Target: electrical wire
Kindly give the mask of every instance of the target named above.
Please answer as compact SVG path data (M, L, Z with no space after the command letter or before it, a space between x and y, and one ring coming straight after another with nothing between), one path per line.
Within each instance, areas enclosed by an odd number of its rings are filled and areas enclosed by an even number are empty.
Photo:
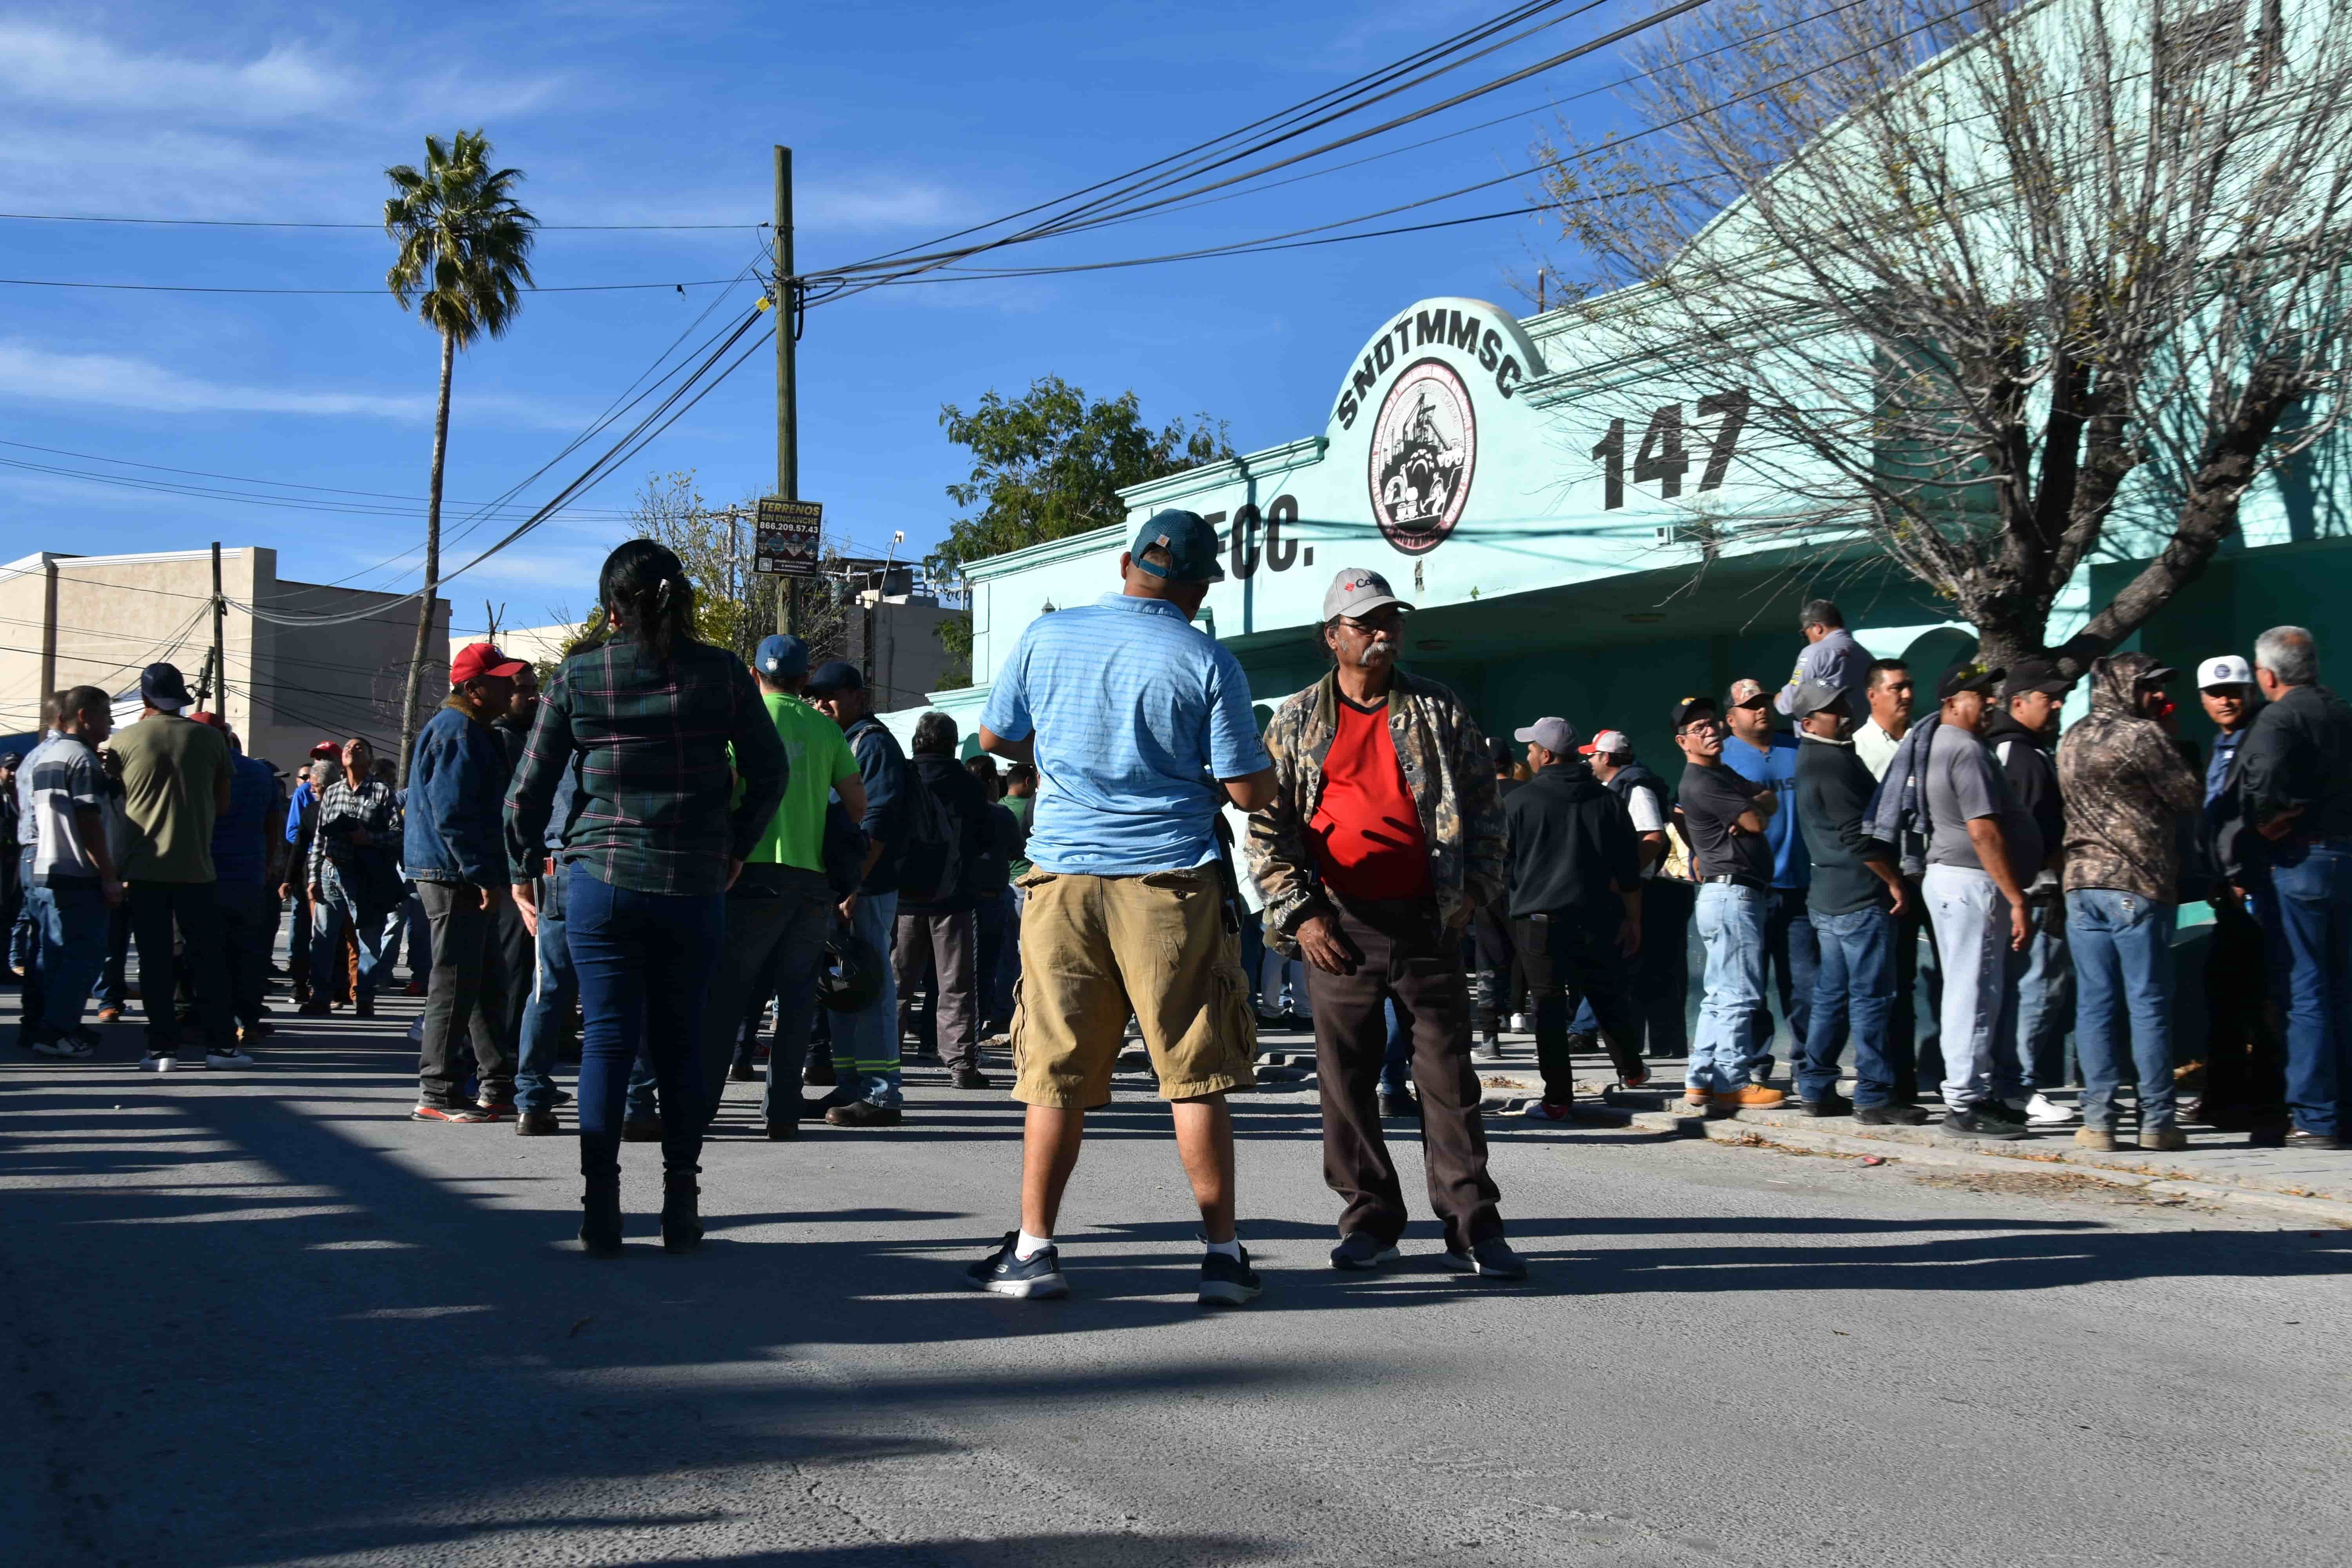
M906 286L949 280L991 280L1116 269L1187 260L1265 253L1435 230L1538 214L1621 197L1635 190L1654 194L1700 184L1698 179L1664 182L1564 200L1550 200L1430 222L1313 238L1300 238L1433 205L1540 173L1545 165L1538 163L1455 189L1370 213L1296 230L1186 251L1087 263L1052 264L1028 268L939 268L914 275L877 280L868 287ZM1804 76L1877 51L1885 46L1932 29L1961 14L1964 5L1832 59L1808 66L1807 69L1648 127L1612 143L1621 147L1776 91ZM1841 6L1817 15L1813 19L1831 15Z
M394 493L352 489L176 468L0 438L0 446L58 456L189 477L217 479L232 483L309 491L328 495L422 503L426 498ZM445 505L463 507L494 503L457 502L445 500Z
M270 288L139 283L0 278L0 285L91 290L189 293L212 295L269 296L382 296L383 289ZM734 280L722 279L677 281L663 281L561 286L532 285L522 291L529 293L556 293L669 289L726 286Z
M871 284L865 274L889 269L898 275L946 266L992 249L1093 226L1242 183L1446 110L1655 27L1708 4L1713 0L1676 0L1648 16L1613 29L1546 58L1427 106L1209 184L1058 226L1039 225L1022 234L949 250L901 257L898 260L856 263L807 275L830 289L821 300L852 296ZM1354 111L1341 109L1270 140L1276 142ZM1213 170L1246 155L1244 152L1216 160L1207 166ZM1369 101L1403 90L1398 87Z
M150 216L69 215L0 212L0 220L125 225L200 226L245 228L331 230L363 230L381 233L384 226L380 223L356 223L289 220L239 220ZM747 223L602 225L533 223L536 232L677 232L771 227L769 220Z
M582 473L521 523L457 570L442 574L433 586L436 592L528 534L579 495L584 493L667 429L768 341L764 332L752 346L713 377L704 380L717 362L759 322L765 310L753 310L657 405ZM228 605L274 626L325 626L370 618L393 606L379 606L363 613L336 613L313 616L279 615L231 599ZM418 598L426 590L421 587L392 602L395 605Z

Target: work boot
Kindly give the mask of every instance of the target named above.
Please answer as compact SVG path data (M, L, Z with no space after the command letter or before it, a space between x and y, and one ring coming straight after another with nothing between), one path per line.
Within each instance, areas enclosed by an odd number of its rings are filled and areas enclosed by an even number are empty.
M703 1228L698 1216L698 1188L694 1169L664 1172L665 1198L659 1218L664 1251L676 1254L696 1251L703 1238Z
M621 1257L623 1224L619 1194L618 1141L610 1134L582 1134L581 1153L583 1183L583 1219L578 1235L583 1250L593 1257L610 1258Z

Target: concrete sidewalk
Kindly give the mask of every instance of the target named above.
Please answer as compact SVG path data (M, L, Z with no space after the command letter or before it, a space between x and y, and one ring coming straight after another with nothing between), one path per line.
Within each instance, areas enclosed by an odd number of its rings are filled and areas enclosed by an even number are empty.
M1622 1116L1633 1128L1727 1142L1829 1140L1871 1152L1883 1145L1993 1163L1987 1169L2057 1166L2137 1182L2184 1183L2205 1188L2325 1205L2340 1222L2352 1223L2352 1153L2250 1147L2246 1134L2183 1123L2190 1146L2176 1152L2126 1146L2101 1153L2074 1144L2072 1126L2053 1129L2014 1142L1957 1139L1944 1134L1934 1121L1919 1127L1865 1126L1850 1116L1816 1118L1797 1110L1793 1096L1786 1108L1701 1118L1678 1112L1684 1063L1678 1059L1652 1059L1650 1083L1636 1090L1619 1089L1605 1058L1596 1053L1577 1058L1580 1114L1598 1120ZM1492 1103L1507 1112L1521 1108L1542 1091L1530 1038L1506 1037L1506 1064L1483 1069ZM2051 1100L2072 1106L2081 1091L2072 1089L2050 1091ZM1841 1082L1840 1093L1851 1093L1852 1082Z

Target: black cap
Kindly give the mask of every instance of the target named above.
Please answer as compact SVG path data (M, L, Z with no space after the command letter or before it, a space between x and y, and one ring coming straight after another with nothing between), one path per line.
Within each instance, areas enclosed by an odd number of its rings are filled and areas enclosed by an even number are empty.
M1973 691L1992 695L2006 673L2002 668L1989 668L1980 661L1972 660L1948 668L1939 681L1937 690L1938 700L1942 701L1962 692Z
M832 660L819 667L810 675L804 689L809 695L828 696L843 692L864 690L866 684L857 665L845 660Z
M1511 742L1499 737L1492 737L1488 742L1491 759L1496 768L1507 768L1514 765L1518 753Z
M1717 714L1719 710L1713 699L1703 696L1685 698L1675 706L1672 722L1672 729L1678 733L1699 713Z
M2062 697L2071 690L2074 682L2062 674L2054 661L2040 658L2028 658L2009 669L2000 689L2000 696L2004 700L2025 692L2038 691Z
M12 751L0 753L0 768L16 767L22 761L21 755L17 752Z
M143 702L159 710L177 712L192 700L181 671L173 664L159 662L145 667L140 677L140 691Z

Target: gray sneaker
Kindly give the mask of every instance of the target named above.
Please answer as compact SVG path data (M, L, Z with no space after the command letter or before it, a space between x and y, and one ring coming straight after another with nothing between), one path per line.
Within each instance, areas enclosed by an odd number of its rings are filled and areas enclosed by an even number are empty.
M1448 1249L1440 1259L1446 1268L1477 1276L1512 1281L1524 1280L1528 1275L1528 1266L1503 1237L1498 1236L1474 1242L1467 1253Z
M1369 1271L1398 1260L1402 1255L1394 1244L1384 1244L1368 1231L1346 1234L1329 1254L1330 1267L1340 1271Z

